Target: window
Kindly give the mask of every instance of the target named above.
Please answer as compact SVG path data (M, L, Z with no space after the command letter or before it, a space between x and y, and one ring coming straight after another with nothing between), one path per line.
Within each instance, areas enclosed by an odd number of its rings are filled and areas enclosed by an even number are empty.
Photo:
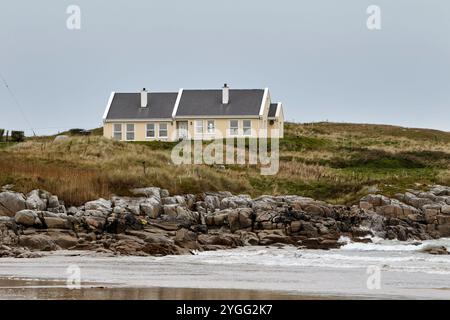
M160 123L159 126L159 137L165 138L168 137L167 124L168 123Z
M248 136L252 135L251 134L251 120L243 120L243 135Z
M230 135L238 135L239 128L238 127L238 120L230 120Z
M148 123L146 127L146 137L149 138L155 138L155 124L153 123Z
M126 127L126 140L131 141L132 139L133 141L135 136L134 129L134 124L127 124Z
M198 134L203 134L203 121L201 120L196 120L195 123L195 133Z
M213 120L208 120L207 123L207 133L210 134L214 134L215 132L215 121Z
M116 140L122 140L122 124L114 124L113 129L113 138Z

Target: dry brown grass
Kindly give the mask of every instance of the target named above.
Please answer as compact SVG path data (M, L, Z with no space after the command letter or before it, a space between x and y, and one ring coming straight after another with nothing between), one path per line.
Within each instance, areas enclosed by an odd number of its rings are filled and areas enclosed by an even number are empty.
M254 196L262 194L298 194L338 203L352 203L369 186L377 185L382 191L395 192L410 187L416 182L450 184L450 134L433 130L406 129L390 126L359 125L322 123L312 125L286 124L286 137L280 144L280 170L276 176L262 177L258 165L228 166L224 169L206 165L189 165L177 166L171 163L169 144L138 144L118 142L100 137L73 137L69 140L56 143L49 138L30 139L26 142L0 149L0 185L14 184L17 191L26 192L36 188L44 189L56 194L68 204L80 204L86 201L115 194L127 195L131 187L156 186L168 189L173 194L223 190L228 190L234 193L247 193Z
M50 142L28 141L9 148L0 154L0 185L14 183L16 190L27 192L35 188L41 188L58 195L69 204L79 204L100 197L108 197L114 194L127 195L131 188L147 186L151 185L169 189L170 193L195 193L207 190L230 190L234 192L239 192L249 190L250 186L239 172L223 172L211 166L176 166L171 163L169 151L153 150L143 145L125 143L113 141L100 137L74 138L68 141Z

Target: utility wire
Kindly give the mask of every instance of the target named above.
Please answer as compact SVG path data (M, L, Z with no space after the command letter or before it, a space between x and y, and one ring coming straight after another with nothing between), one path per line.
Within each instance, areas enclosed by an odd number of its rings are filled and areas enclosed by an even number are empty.
M16 105L24 119L27 123L29 127L33 133L34 136L36 136L36 134L31 124L31 123L26 116L26 115L18 100L9 86L6 80L2 74L0 72L0 77L2 81L7 89Z

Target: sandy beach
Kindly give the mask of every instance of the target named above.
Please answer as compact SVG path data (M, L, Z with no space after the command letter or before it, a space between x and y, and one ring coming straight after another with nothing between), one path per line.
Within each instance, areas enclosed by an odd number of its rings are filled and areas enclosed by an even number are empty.
M384 240L371 244L349 243L341 249L331 250L300 250L294 247L252 247L197 253L193 255L155 257L112 257L86 252L59 251L47 253L41 258L30 259L2 258L0 264L0 298L5 299L327 299L331 298L344 299L450 299L450 256L436 256L420 252L419 245ZM74 265L80 267L81 289L68 290L66 286L67 268ZM380 269L380 288L372 288L367 284L370 276L367 271L371 265ZM439 243L446 245L449 239L441 239Z

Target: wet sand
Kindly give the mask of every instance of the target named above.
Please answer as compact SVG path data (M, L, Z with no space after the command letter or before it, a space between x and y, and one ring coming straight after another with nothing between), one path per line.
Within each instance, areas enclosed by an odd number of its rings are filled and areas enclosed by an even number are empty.
M333 299L338 297L324 296L310 296L272 291L252 290L224 289L182 288L158 287L152 287L138 288L93 284L82 284L81 289L68 289L63 281L15 279L0 278L0 299L17 300L88 300L306 300Z

